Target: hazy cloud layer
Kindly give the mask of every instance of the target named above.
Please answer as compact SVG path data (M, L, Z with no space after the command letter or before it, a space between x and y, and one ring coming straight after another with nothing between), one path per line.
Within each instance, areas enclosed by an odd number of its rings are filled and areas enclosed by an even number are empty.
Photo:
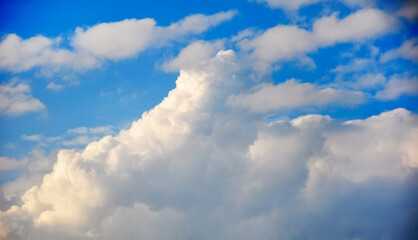
M263 116L251 114L227 103L229 98L243 93L255 84L248 76L232 50L220 52L214 57L193 68L181 71L175 87L162 102L115 136L107 136L81 150L68 149L59 151L52 171L44 176L42 182L27 189L13 207L0 213L0 237L12 239L115 239L256 239L365 239L400 238L411 234L406 227L416 209L416 184L418 161L418 116L404 109L396 109L363 120L345 121L334 120L327 116L313 115L302 116L289 121L283 120L266 124ZM306 88L314 95L316 100L329 98L311 85L292 81L283 83L295 88ZM79 133L91 130L79 128L73 131ZM275 91L282 86L269 86Z

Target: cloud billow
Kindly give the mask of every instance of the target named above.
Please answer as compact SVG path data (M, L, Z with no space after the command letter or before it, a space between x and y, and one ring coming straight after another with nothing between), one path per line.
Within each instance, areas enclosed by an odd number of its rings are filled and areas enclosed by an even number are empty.
M32 239L56 238L75 239L280 239L365 239L398 238L410 234L405 227L417 205L404 203L413 199L409 194L416 188L418 116L404 109L396 109L363 120L341 121L322 115L308 115L289 120L283 120L267 123L262 116L228 103L229 98L244 93L248 85L256 85L242 71L247 71L232 50L219 52L213 57L180 72L175 87L162 102L115 136L108 136L90 144L83 150L68 149L59 151L53 170L44 176L42 183L29 188L21 197L22 202L0 213L0 234L3 238ZM325 96L312 86L291 82L296 87L308 88L316 98L311 101L319 100Z

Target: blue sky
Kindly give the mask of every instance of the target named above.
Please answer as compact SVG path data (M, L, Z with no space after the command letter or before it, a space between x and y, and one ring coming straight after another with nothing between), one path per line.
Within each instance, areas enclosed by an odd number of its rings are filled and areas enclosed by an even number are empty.
M212 14L221 11L236 9L240 13L235 18L187 40L159 49L149 49L136 56L116 62L108 62L98 69L94 69L68 76L60 74L46 77L39 74L39 69L31 69L19 73L2 71L1 76L2 83L16 77L30 83L32 93L45 104L46 110L39 114L25 113L17 117L2 116L1 121L2 135L1 142L3 155L14 157L21 157L31 149L34 143L22 140L23 135L42 134L49 137L61 135L71 128L111 125L119 129L124 127L139 116L143 112L150 109L162 100L173 87L177 74L164 72L159 67L163 62L177 54L181 48L194 40L211 40L232 37L242 30L252 28L260 31L281 24L291 24L299 18L302 27L309 29L312 21L320 15L337 10L341 17L359 9L351 9L341 3L314 4L301 9L297 13L279 9L269 9L261 4L243 1L232 1L204 3L185 2L180 4L162 1L162 3L100 2L79 3L71 1L41 1L37 2L27 1L7 2L3 2L1 31L3 36L13 33L25 38L41 35L51 38L62 37L64 46L69 47L69 39L76 27L85 27L104 22L115 22L131 18L154 18L162 26L175 22L186 16L196 13ZM400 46L404 40L414 37L414 24L404 20L405 27L397 34L390 34L372 42L352 44L340 44L307 54L315 61L316 69L303 69L292 61L281 63L281 69L272 72L273 81L277 83L290 78L303 79L304 82L325 83L334 81L336 74L331 71L336 66L349 63L352 58L342 57L341 53L350 52L359 47L355 54L357 58L366 58L370 55L367 45L372 45L382 52ZM416 111L416 98L412 96L403 97L389 101L370 101L361 105L348 108L314 109L314 113L321 113L344 119L363 118L396 108L401 107ZM413 62L398 59L387 64L377 64L373 67L385 72L387 76L408 71L414 76L416 67ZM76 84L58 92L51 91L44 87L51 82L61 82L63 77L70 77ZM387 1L378 3L383 8L395 11L401 4ZM284 113L292 117L299 116L301 111ZM236 50L234 44L228 42L227 47ZM160 5L168 6L161 10ZM169 10L176 7L176 11Z
M123 227L121 236L142 236L151 239L182 239L205 238L230 239L243 237L305 239L310 235L314 239L377 239L413 236L406 226L412 221L409 216L395 213L400 209L407 212L417 210L401 206L404 201L414 201L407 196L417 175L417 154L418 48L417 27L418 5L412 1L354 0L329 1L323 0L291 0L165 1L16 1L0 2L0 156L1 212L0 237L35 239L63 234L71 239L112 239L118 230L103 230L110 221L152 218L142 229ZM350 206L355 214L368 208L367 191L373 192L388 184L389 188L378 202L385 210L382 215L399 223L387 220L371 225L380 216L377 210L362 218L364 227L355 223L358 216L348 214L346 222L335 220L334 230L327 233L318 231L334 220L350 199L360 199L358 206ZM210 201L219 201L219 210L196 223L196 216L215 210ZM308 219L317 217L320 208L325 214L315 227L309 227ZM227 228L215 234L210 232L219 227L214 219L219 219ZM165 235L155 230L169 225L176 222ZM85 196L61 202L67 194ZM23 226L23 235L13 228L18 222ZM69 180L67 176L78 176L80 182ZM19 215L27 217L26 222L16 220ZM231 186L238 178L241 182L236 188ZM286 223L296 227L286 232ZM85 206L82 199L94 199ZM397 197L390 197L390 191L398 192ZM65 209L74 209L74 214L68 214ZM19 209L12 214L12 205ZM61 177L63 169L69 173ZM124 210L132 213L124 217Z
M33 148L33 142L22 141L22 135L42 134L50 137L64 134L66 130L78 127L93 127L107 125L123 128L143 112L150 109L162 100L173 87L176 74L162 71L159 65L176 55L182 47L194 40L208 40L230 38L245 29L252 28L261 31L282 24L291 24L295 21L308 30L313 20L328 12L339 11L340 18L360 8L352 9L341 3L314 4L306 6L297 12L280 9L271 9L255 2L237 1L198 3L187 1L180 3L163 2L149 3L116 2L111 1L82 3L67 1L54 2L50 1L20 1L12 2L4 1L2 8L2 18L0 30L3 36L14 32L24 39L39 35L51 38L62 37L62 46L71 48L69 41L76 27L86 27L105 22L115 22L131 18L154 18L158 25L165 26L191 14L198 13L211 14L221 11L236 9L239 14L229 21L212 28L205 32L160 49L149 49L133 57L115 62L107 62L99 68L72 74L57 74L45 77L35 68L20 72L1 71L1 82L6 82L15 77L30 83L32 93L47 107L41 114L24 113L17 117L2 116L1 121L2 138L1 143L3 156L21 157ZM306 82L331 83L337 75L330 70L339 65L348 63L352 58L342 57L340 53L351 52L356 48L362 48L353 53L358 59L370 56L367 44L378 48L380 52L400 46L404 40L412 38L415 34L413 24L403 19L405 26L396 34L389 34L371 42L339 44L307 54L314 60L316 66L314 70L301 68L291 61L280 63L281 67L271 74L275 83L291 78L302 79ZM416 97L407 96L389 101L368 101L364 104L348 108L316 109L312 111L344 119L363 118L396 108L403 107L416 112ZM384 71L386 76L409 71L411 75L415 74L415 64L409 60L398 59L387 64L376 64L372 67ZM56 92L44 88L51 82L61 82L64 77L71 78L76 84ZM401 3L387 1L376 3L394 13ZM301 111L284 113L292 117L299 116ZM238 50L234 43L228 43L227 47ZM160 5L168 6L161 10Z

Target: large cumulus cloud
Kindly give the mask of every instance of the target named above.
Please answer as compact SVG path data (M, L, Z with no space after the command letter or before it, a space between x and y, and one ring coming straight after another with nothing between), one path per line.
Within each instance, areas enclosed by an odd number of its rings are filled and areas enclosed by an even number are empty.
M248 70L243 70L233 51L219 51L215 57L203 61L189 69L180 71L175 87L162 102L116 136L107 136L81 150L61 150L52 171L44 176L42 183L29 188L21 197L21 202L0 214L0 237L9 239L208 239L377 239L411 237L413 233L409 225L416 210L416 169L418 165L418 120L416 115L404 109L396 109L363 120L343 121L320 115L308 115L289 120L267 122L262 114L228 104L228 98L241 94L258 83L248 77Z

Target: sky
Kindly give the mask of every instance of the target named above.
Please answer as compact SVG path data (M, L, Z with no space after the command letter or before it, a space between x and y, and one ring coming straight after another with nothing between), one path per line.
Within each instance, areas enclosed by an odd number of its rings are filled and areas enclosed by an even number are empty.
M413 1L378 0L322 0L126 1L96 1L6 0L0 2L0 239L322 239L418 239L418 67L418 4Z

